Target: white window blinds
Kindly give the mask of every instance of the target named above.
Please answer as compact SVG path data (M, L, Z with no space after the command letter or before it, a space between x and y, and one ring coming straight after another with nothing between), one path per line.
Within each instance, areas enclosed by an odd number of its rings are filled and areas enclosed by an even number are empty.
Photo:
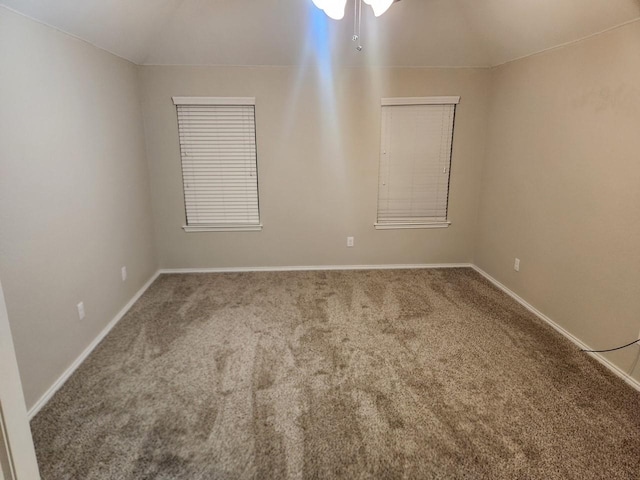
M383 99L382 114L382 130L378 198L377 228L419 228L425 226L447 226L449 183L455 108L455 104L459 101L459 97L437 97L420 99Z
M260 230L255 119L255 100L251 98L213 98L173 97L177 108L187 226L183 227L188 231L213 230Z

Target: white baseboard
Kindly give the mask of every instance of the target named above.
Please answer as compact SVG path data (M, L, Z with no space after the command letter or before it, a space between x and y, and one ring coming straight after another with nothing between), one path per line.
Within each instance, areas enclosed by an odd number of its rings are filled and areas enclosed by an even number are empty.
M161 274L158 270L140 289L133 297L116 315L80 355L76 359L54 383L28 411L28 419L31 420L46 404L63 385L82 363L125 315L135 303L144 293L157 278Z
M310 266L259 267L200 268L196 269L159 269L106 326L91 343L74 361L53 384L28 411L28 419L31 420L47 403L107 335L151 285L161 274L208 273L276 271L307 271L330 270L364 270L387 269L417 269L440 268L468 268L473 266L469 263L462 263L458 264L410 264L388 265L364 265Z
M470 263L448 263L444 264L396 264L374 265L327 265L305 266L282 266L260 267L234 267L212 268L194 268L162 269L158 272L161 274L207 273L257 272L315 271L348 270L380 270L403 269L427 269L450 268L471 268L474 266Z
M160 274L211 273L254 272L304 271L357 270L425 269L452 268L472 268L497 287L582 349L593 350L590 347L530 304L521 297L474 264L468 263L451 263L447 264L405 264L383 265L351 265L256 267L198 268L174 269L159 269L119 312L90 344L31 408L28 412L28 417L30 421L46 404L121 319L157 278ZM640 382L629 375L600 354L591 354L597 360L635 389L640 391Z
M581 349L588 350L594 350L589 346L554 321L549 317L534 307L514 292L487 273L475 265L471 265L472 268L488 280L498 288L510 296L524 307L564 336L571 341ZM635 389L640 391L640 382L625 372L602 355L598 353L588 353L598 361L618 376Z

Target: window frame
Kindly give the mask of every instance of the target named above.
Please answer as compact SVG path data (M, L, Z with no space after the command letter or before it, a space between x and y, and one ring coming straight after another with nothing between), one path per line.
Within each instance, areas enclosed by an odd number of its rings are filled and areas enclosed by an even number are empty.
M377 193L375 229L380 230L413 229L431 229L448 228L452 223L449 218L449 206L451 174L451 166L453 162L453 143L455 136L455 123L457 110L457 106L460 102L460 96L433 96L429 97L390 97L381 99L381 112L380 127L381 137L380 141L382 146L383 125L382 108L388 106L454 105L451 134L451 151L449 155L449 165L448 170L449 176L447 194L447 213L445 221L431 222L399 222L395 223L379 222L380 178L381 170L381 161L382 149L379 153L378 162L378 184Z
M255 161L256 183L256 196L258 215L258 224L247 224L239 223L235 224L203 225L189 225L188 220L186 194L184 184L183 145L178 134L178 139L180 152L182 183L183 181L183 198L185 217L185 224L181 227L186 233L205 232L234 232L261 231L263 227L260 211L258 162L257 145L257 122L256 101L255 97L198 97L174 96L172 99L177 111L179 106L250 106L254 107L253 113L255 141ZM178 117L177 122L177 127L180 128L180 121Z

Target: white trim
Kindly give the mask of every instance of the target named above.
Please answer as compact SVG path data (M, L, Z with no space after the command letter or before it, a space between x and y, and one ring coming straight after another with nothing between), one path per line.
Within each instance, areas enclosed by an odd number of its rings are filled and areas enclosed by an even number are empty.
M446 263L444 264L401 264L379 265L338 265L296 266L246 267L198 268L164 269L159 269L121 310L70 366L28 411L28 417L30 421L46 404L97 346L106 336L150 286L161 274L216 273L239 272L267 272L290 271L369 270L418 269L471 268L477 272L528 310L582 349L591 350L593 349L527 302L514 292L474 264L468 263ZM590 354L598 361L636 390L640 391L640 382L612 363L600 354Z
M450 226L452 222L425 223L374 223L375 228L378 230L411 229L429 229L446 228Z
M186 97L174 96L172 98L174 105L249 105L256 106L256 101L255 97Z
M133 297L116 315L89 345L74 361L53 384L28 411L28 420L32 420L35 416L47 403L92 352L97 346L109 333L158 277L161 271L157 271L140 289Z
M298 271L321 271L370 270L414 269L433 269L456 268L474 268L470 263L446 263L444 264L398 264L376 265L327 265L305 266L285 266L245 267L223 267L201 268L192 268L160 269L159 274L212 273L256 272L275 272Z
M381 98L381 106L391 106L414 105L441 105L446 104L448 105L460 103L460 96L435 96L431 97L399 97Z
M262 68L279 69L292 66L291 65L265 64L237 64L227 63L229 64L213 63L209 64L203 63L186 63L182 64L170 63L158 64L160 63L140 63L139 66L160 67L166 66L169 67L221 67L228 68L232 67L237 68ZM411 65L405 65L394 64L390 65L382 65L378 67L381 69L420 69L427 70L431 69L435 70L444 69L488 69L493 68L489 65L436 65L429 66ZM344 65L344 69L370 69L370 66L362 65Z
M586 344L546 315L527 302L521 297L477 266L472 264L472 268L498 288L511 297L532 313L545 322L580 348L586 350L594 350L590 346ZM640 391L640 382L604 357L601 353L588 353L594 358L616 375L623 379L624 381L635 389Z
M246 231L261 231L264 225L260 224L258 225L240 225L218 226L192 226L186 225L182 227L184 231L189 233L200 232L223 232Z
M14 458L9 440L9 435L7 431L4 415L2 408L2 404L0 404L0 448L2 448L0 455L4 460L0 459L0 479L14 480L17 478Z

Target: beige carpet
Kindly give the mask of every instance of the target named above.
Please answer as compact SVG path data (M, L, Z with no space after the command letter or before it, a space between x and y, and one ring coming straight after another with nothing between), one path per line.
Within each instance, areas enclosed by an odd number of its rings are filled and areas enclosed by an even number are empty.
M32 422L43 480L76 479L424 479L436 478L503 479L589 479L640 478L640 395L470 269L435 270L162 275Z

